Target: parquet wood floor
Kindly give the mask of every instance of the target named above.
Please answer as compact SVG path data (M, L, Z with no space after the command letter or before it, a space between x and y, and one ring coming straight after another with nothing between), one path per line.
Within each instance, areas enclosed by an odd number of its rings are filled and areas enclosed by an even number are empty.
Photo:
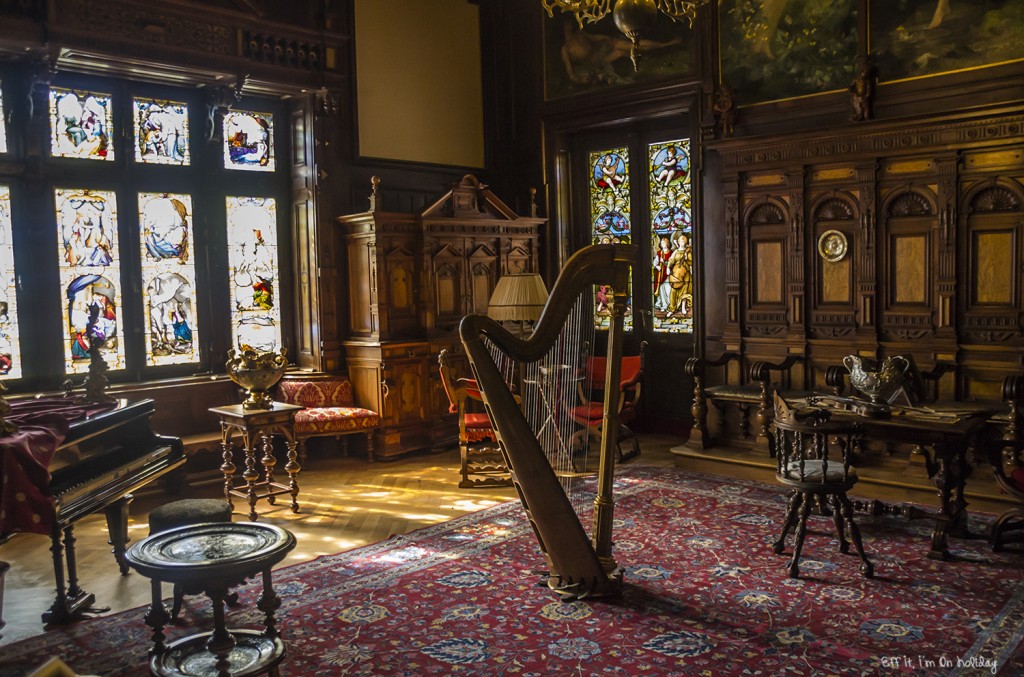
M286 528L296 534L298 545L282 566L362 546L517 498L514 488L459 489L458 449L436 454L413 455L390 463L368 463L364 457L335 457L326 449L312 455L299 475L301 512L293 515L286 502L279 501L275 507L259 502L260 520ZM49 537L19 533L0 547L0 559L10 562L3 613L7 622L0 645L44 632L40 617L53 601L54 589ZM96 595L98 603L117 611L149 604L149 582L137 574L120 577L109 549L104 518L98 514L81 520L76 528L81 586ZM661 435L640 435L642 455L630 464L677 466L696 471L774 482L772 459L761 459L756 463L740 460L750 457L723 450L690 456L674 455L670 450L683 442L679 438ZM890 501L912 501L934 506L935 494L921 469L908 469L919 480L917 489L906 486L907 467L878 483L860 482L853 494ZM130 537L136 541L148 535L148 512L158 505L179 498L155 489L136 498L131 509ZM222 487L218 480L190 485L181 497L220 497ZM970 497L970 509L998 513L1008 506L1004 501ZM236 501L235 521L246 520L247 507Z

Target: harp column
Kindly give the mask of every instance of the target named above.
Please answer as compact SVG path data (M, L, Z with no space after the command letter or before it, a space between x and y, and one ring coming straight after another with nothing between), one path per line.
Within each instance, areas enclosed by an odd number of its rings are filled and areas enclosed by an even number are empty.
M603 419L597 491L594 506L594 518L593 541L595 551L606 572L612 572L619 568L612 554L612 525L614 508L613 487L616 449L619 427L618 398L605 395L603 406ZM622 354L624 316L628 303L628 268L625 275L618 275L613 284L609 307L610 319L607 354L615 358L606 360L605 393L617 392L617 388L607 389L613 384L618 385L621 381L621 360L617 358Z

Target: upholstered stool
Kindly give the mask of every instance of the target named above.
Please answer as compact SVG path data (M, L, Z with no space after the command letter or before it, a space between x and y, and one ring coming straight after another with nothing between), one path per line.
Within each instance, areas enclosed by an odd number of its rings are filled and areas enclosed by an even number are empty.
M158 534L173 528L206 523L223 523L232 521L232 506L223 499L182 499L155 508L149 515L150 535ZM180 611L183 598L183 591L179 583L175 583L173 593L172 619L176 619ZM225 600L230 604L237 603L238 593L233 593Z

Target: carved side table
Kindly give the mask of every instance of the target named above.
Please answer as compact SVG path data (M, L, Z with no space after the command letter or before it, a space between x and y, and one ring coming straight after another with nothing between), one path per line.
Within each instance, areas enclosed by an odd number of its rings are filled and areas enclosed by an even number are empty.
M154 645L150 652L150 670L159 677L237 677L262 674L278 675L278 665L286 655L285 645L276 628L275 613L282 603L272 587L271 569L296 546L295 537L285 529L273 525L238 522L234 523L211 523L180 527L150 536L132 545L125 554L129 565L152 582L152 604L145 618L145 623L152 628ZM166 645L163 629L170 617L163 605L161 583L165 581L180 585L186 594L206 593L213 603L214 630L184 637ZM257 575L262 575L263 590L257 602L258 609L265 613L264 631L241 629L229 630L226 626L224 606L225 598L232 588Z
M297 459L296 439L294 432L294 420L296 412L302 410L301 406L274 402L271 409L246 409L239 405L216 407L209 409L221 420L223 463L220 468L224 476L224 495L233 508L232 495L247 499L249 507L249 520L257 521L256 502L264 498L273 506L277 495L289 493L292 497L291 510L298 513L299 507L297 500L299 489L296 477L300 469ZM275 433L281 435L285 440L287 447L287 461L284 468L288 475L288 485L274 482L274 471L277 462L273 454L272 437ZM236 434L240 437L245 457L245 468L241 475L242 482L237 482L234 476L237 468L233 461L233 439ZM262 480L260 469L258 463L262 466ZM263 455L257 458L259 450Z

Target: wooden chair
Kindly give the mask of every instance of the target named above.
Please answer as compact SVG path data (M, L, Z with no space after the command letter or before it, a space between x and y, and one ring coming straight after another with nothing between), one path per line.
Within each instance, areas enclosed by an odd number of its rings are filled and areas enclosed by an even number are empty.
M1002 382L1003 398L1009 405L1009 418L1001 444L992 445L989 459L994 471L995 478L1001 489L1018 500L1021 505L1010 508L999 516L993 524L990 537L993 550L997 552L1002 551L1007 543L1024 543L1024 442L1021 438L1022 431L1020 425L1021 404L1024 400L1024 376L1006 376Z
M474 379L454 378L447 350L441 350L438 360L441 382L450 402L449 412L458 414L461 482L459 488L479 488L512 486L511 477L506 463L496 443L497 438L490 420L483 410L480 392Z
M853 506L846 493L857 483L859 477L850 462L853 447L859 434L856 424L839 424L829 421L829 411L816 408L794 410L776 393L774 419L776 439L777 481L793 489L780 537L773 545L775 554L783 554L789 530L796 526L796 538L788 575L793 578L799 577L799 566L802 547L806 536L808 518L813 504L819 507L824 514L831 512L838 535L840 553L849 553L847 530L862 561L861 572L867 578L873 578L873 566L865 554L859 529L853 519Z
M635 420L641 391L644 368L644 353L647 343L641 341L639 354L621 357L620 387L617 394L620 426L617 442L619 463L638 457L641 451L635 434L627 424ZM589 357L586 364L584 379L580 382L578 387L580 403L570 410L570 416L577 423L586 427L594 438L599 439L602 424L605 393L602 392L607 365L605 357ZM631 442L631 451L623 453L621 444L627 440Z

